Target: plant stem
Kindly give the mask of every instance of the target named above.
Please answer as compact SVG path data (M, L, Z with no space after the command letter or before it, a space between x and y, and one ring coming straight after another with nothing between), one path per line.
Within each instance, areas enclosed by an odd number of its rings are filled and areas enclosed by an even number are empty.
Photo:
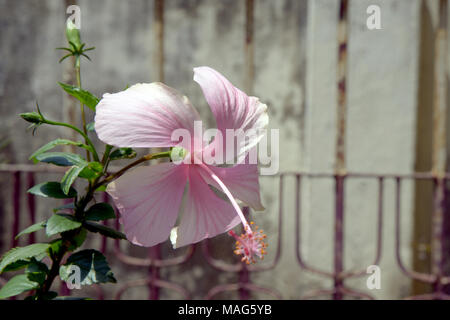
M149 160L167 157L170 157L171 151L167 151L163 152L151 154L148 154L131 163L115 173L114 173L107 177L103 180L95 184L94 185L94 190L103 185L109 183L118 178L125 173L125 172L133 167L137 166L137 165Z
M80 57L76 57L75 69L76 73L77 87L81 89L81 82L80 63ZM83 131L86 137L87 137L86 118L85 113L84 106L83 102L80 101L80 107L81 111L82 123ZM90 155L89 151L86 151L86 156L88 161L90 161Z
M44 118L43 120L43 124L44 123L57 126L62 126L70 128L75 131L79 133L85 140L86 144L87 144L92 148L94 159L95 161L99 161L99 158L97 153L95 147L92 142L86 134L78 128L72 125L65 123L58 122L49 120Z
M44 294L48 293L56 277L58 276L60 267L64 257L68 251L70 246L70 240L66 239L63 239L63 243L59 250L56 254L56 256L51 256L52 261L52 265L46 279L40 288L37 292L37 298ZM94 197L95 189L91 186L89 186L85 197L83 197L77 202L75 212L75 217L80 220L84 220L84 216L85 208ZM81 231L81 227L78 229Z

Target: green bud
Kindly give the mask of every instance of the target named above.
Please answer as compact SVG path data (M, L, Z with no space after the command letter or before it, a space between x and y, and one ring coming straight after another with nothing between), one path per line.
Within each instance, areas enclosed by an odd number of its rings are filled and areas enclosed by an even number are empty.
M66 31L66 37L70 45L70 43L73 43L76 47L76 49L79 49L81 46L81 40L80 33L79 29L77 29L74 23L69 19L67 20Z
M176 147L172 148L170 155L171 160L175 163L180 163L186 156L188 152L187 150L181 147Z
M27 121L27 122L39 124L43 122L43 120L41 116L36 112L29 112L27 113L21 113L20 115L23 119Z

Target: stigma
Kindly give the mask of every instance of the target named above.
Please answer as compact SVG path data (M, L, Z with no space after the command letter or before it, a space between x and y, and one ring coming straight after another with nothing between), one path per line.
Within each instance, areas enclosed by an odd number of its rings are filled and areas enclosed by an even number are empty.
M247 227L244 233L239 236L233 231L229 231L229 235L235 238L236 240L234 253L237 255L242 255L241 261L247 264L256 263L256 258L263 259L265 254L267 253L266 249L268 244L263 241L267 237L262 230L258 230L258 226L254 226L254 231ZM255 223L251 222L249 223L252 225Z

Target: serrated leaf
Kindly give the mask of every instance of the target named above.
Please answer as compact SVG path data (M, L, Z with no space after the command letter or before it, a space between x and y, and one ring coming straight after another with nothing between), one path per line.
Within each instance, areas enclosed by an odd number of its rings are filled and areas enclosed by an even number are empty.
M95 108L99 101L99 100L96 96L89 92L78 87L62 83L58 84L69 94L77 99L88 107L95 112Z
M37 288L39 284L35 282L28 279L27 275L21 274L22 275L17 275L10 279L0 290L0 299L3 299L15 296L27 291L33 290Z
M61 181L61 187L64 194L68 194L73 183L81 172L87 165L87 163L84 164L79 166L77 165L73 166L68 170L66 172L63 177Z
M29 260L19 260L15 262L10 264L3 269L4 274L6 272L16 271L19 270L28 266L30 262Z
M67 260L66 264L60 267L60 278L64 281L68 281L73 272L73 267L78 267L80 271L80 285L89 285L97 283L106 283L111 282L115 284L116 280L103 254L97 250L87 249L72 254Z
M83 225L89 231L102 234L104 236L116 239L126 239L126 235L121 232L113 229L101 224L89 221L85 221Z
M28 279L34 282L41 284L44 282L49 271L47 265L41 262L34 259L34 260L30 262L25 273L27 275Z
M120 148L115 150L109 155L110 160L129 159L135 158L136 156L136 152L131 148Z
M71 145L84 148L85 149L92 152L92 148L80 142L77 142L65 139L56 139L46 144L34 152L29 158L29 160L33 160L36 162L38 161L34 158L39 155L48 151L59 145Z
M64 193L59 182L46 182L39 184L29 189L27 192L38 196L55 198L60 199L64 199L73 198L77 196L77 192L74 188L70 188L68 195Z
M48 237L49 237L58 233L64 232L76 229L82 226L81 222L75 220L75 219L72 215L60 214L54 214L47 222L46 229L46 233Z
M101 221L103 220L112 219L116 217L115 212L113 208L110 204L106 203L97 203L90 207L86 213L85 216L87 220L96 221Z
M40 230L46 227L46 221L42 221L42 222L37 223L30 226L20 232L15 238L16 239L17 239L21 236L25 234L29 234Z
M18 261L23 260L29 259L45 253L48 248L49 248L50 244L46 243L38 243L27 246L23 247L17 247L12 249L6 253L5 253L0 262L0 273L2 273L5 268L9 265Z
M63 152L45 152L47 153L42 153L36 156L35 159L40 162L49 163L59 166L75 166L73 165L81 166L85 166L89 163L78 154Z

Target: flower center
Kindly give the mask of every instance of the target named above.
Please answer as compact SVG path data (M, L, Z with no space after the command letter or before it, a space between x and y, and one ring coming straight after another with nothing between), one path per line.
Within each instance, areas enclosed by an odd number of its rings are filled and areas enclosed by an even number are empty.
M247 264L254 263L256 262L255 256L261 259L264 259L264 255L267 253L265 249L269 246L263 241L266 237L262 229L258 231L258 227L254 226L255 232L249 229L238 237L233 231L229 231L229 235L230 235L236 239L236 248L233 252L237 255L242 255L241 261ZM253 221L249 223L253 225Z

